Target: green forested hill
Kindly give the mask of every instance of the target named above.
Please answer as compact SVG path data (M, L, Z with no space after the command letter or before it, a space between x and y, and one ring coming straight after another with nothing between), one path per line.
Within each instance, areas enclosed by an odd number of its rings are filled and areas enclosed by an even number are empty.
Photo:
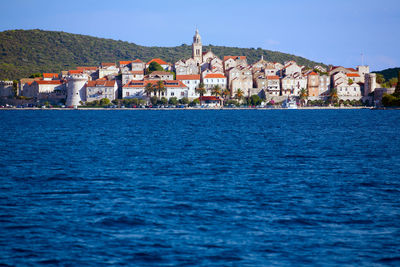
M398 74L400 70L400 68L388 68L390 69L386 69L381 71L377 71L374 73L381 74L382 74L385 79L385 80L389 80L393 78L397 78L398 76Z
M157 57L161 58L168 62L173 63L182 58L189 58L191 55L191 45L183 45L175 47L148 47L137 45L133 43L62 32L37 30L10 30L8 31L0 32L0 79L17 79L25 77L37 72L57 72L74 68L77 66L98 66L100 62L115 62L121 60L132 60L138 58L144 61ZM313 66L318 63L297 56L268 50L249 48L241 48L217 46L212 46L212 50L217 56L221 57L229 55L236 56L236 55L247 56L249 64L255 62L263 55L266 60L270 61L283 62L289 60L296 60L300 65ZM202 49L208 50L210 46L206 46Z

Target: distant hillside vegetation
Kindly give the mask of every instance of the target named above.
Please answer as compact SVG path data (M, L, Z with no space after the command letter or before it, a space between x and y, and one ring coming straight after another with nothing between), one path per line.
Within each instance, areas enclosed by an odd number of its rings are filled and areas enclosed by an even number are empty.
M16 79L26 77L33 73L42 72L57 72L64 70L72 69L78 66L98 66L100 62L115 62L121 60L130 60L138 58L144 61L148 61L153 58L158 57L163 59L171 63L178 61L179 59L191 57L191 45L183 45L175 47L148 47L137 45L133 43L62 32L37 30L10 30L8 31L0 32L0 79ZM284 61L293 60L297 61L299 64L311 67L319 63L305 59L305 58L283 53L261 49L261 48L254 49L217 46L212 46L212 50L217 56L221 57L229 55L234 56L238 55L247 56L249 64L255 62L263 55L265 60L284 63ZM208 50L210 46L206 46L202 49ZM183 36L182 39L189 39Z
M382 74L385 79L385 80L389 80L393 78L397 78L398 77L398 73L400 70L400 68L391 68L387 69L379 71L376 71L373 73Z

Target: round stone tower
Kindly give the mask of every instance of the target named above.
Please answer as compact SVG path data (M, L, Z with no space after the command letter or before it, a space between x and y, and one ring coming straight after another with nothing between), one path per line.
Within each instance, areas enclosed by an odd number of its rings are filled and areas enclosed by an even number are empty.
M79 74L75 75L75 74L67 77L67 93L66 106L76 106L80 105L79 101L85 101L86 99L86 91L85 84L86 84L88 80L88 76L84 74Z

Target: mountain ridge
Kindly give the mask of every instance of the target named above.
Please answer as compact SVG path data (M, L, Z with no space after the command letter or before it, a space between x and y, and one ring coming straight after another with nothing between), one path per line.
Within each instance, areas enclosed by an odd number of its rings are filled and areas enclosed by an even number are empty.
M100 62L115 62L125 60L132 60L138 58L146 62L153 58L160 58L172 64L180 59L191 58L191 46L186 44L172 47L144 46L124 41L79 34L70 33L59 31L49 31L37 29L32 30L9 30L0 32L0 79L16 79L27 77L33 73L40 72L58 72L62 70L74 69L78 66L98 66ZM214 54L221 58L224 56L246 56L249 63L255 63L262 55L265 60L282 63L289 60L295 60L299 64L312 67L318 64L325 66L325 64L316 62L302 57L290 54L258 48L245 48L208 45L202 47L204 52L211 48Z

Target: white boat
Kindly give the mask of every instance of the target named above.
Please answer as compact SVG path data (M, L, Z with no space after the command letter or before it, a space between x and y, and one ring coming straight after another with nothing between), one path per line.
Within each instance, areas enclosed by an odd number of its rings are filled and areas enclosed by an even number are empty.
M297 109L297 104L295 99L293 99L287 98L282 104L282 108L291 109Z

